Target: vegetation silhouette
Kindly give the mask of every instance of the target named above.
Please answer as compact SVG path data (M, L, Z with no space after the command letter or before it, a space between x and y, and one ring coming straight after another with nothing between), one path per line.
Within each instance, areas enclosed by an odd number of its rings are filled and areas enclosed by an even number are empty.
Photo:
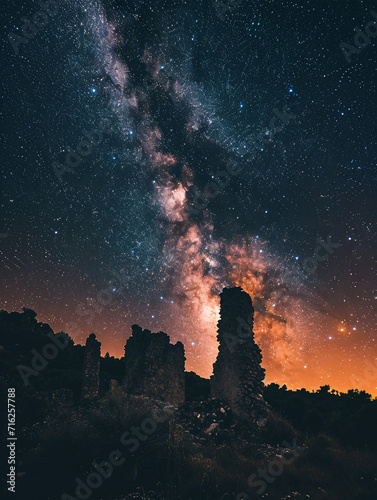
M211 419L215 409L220 414L228 410L210 399L209 381L192 372L185 372L186 390L185 419L178 413L157 425L156 430L145 439L133 454L120 445L121 434L150 417L150 411L136 400L128 401L110 390L110 380L123 381L124 359L117 359L107 353L101 359L99 397L93 401L79 401L85 348L68 337L67 345L37 374L30 376L26 386L17 368L21 365L30 367L35 351L42 353L44 348L56 335L47 324L38 322L36 312L26 308L21 313L0 311L0 384L4 395L9 387L16 387L18 452L17 474L17 490L19 497L31 500L52 500L64 498L63 493L75 498L76 477L84 480L93 470L93 461L102 462L112 450L121 449L125 460L97 489L93 488L89 498L107 500L141 499L200 500L241 499L240 492L247 492L248 498L288 499L375 500L377 496L377 399L364 391L353 388L342 394L325 385L310 393L307 389L290 390L273 382L264 388L264 397L271 409L267 422L253 440L247 439L247 432L235 426L228 415L229 429L220 437L211 433L194 440L187 426L202 417ZM266 493L260 495L246 483L249 476L266 467L282 453L282 441L298 442L304 451L291 463L284 466L283 473L267 486ZM6 422L6 407L2 405L1 418ZM202 416L195 408L202 408Z

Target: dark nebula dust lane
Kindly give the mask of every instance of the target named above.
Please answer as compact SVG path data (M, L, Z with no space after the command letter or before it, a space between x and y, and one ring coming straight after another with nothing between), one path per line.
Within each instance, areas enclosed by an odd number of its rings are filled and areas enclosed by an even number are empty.
M226 286L241 286L252 298L256 312L255 335L262 352L267 381L312 389L326 383L341 391L356 386L377 395L376 381L366 361L376 358L376 181L375 66L376 50L373 43L346 60L339 43L352 43L355 25L364 26L371 18L369 3L324 6L310 0L300 4L274 1L192 2L96 1L56 2L56 14L21 44L8 34L21 36L25 18L31 19L39 7L6 1L2 53L7 69L2 68L1 89L5 152L2 174L2 221L0 229L1 308L11 311L27 306L37 311L39 320L68 333L79 343L94 330L105 351L120 357L134 322L184 342L188 369L208 378L217 354L216 325L219 318L219 292Z

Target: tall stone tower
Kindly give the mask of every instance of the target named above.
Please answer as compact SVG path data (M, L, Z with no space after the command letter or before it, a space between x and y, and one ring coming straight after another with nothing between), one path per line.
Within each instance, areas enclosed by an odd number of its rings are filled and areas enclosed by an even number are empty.
M211 396L228 403L234 414L241 419L250 420L257 417L257 412L266 406L262 394L263 388L264 370L261 366L262 357L260 349L254 341L253 329L254 319L254 310L250 296L239 287L233 288L224 288L220 296L220 319L218 323L218 331L219 351L216 361L213 366L213 374L211 378Z
M92 399L98 396L99 386L100 359L101 351L101 343L96 338L95 334L91 333L86 341L84 364L81 399Z
M152 333L148 330L143 330L139 325L132 325L132 335L128 340L125 347L125 374L123 387L125 392L136 395L143 395L177 404L185 401L185 378L184 374L185 360L183 343L178 342L174 345L170 343L170 339L168 335L162 332Z

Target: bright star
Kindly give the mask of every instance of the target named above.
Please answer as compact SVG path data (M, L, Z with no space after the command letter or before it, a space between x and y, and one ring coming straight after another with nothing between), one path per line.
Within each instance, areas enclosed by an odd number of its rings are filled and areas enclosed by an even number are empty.
M92 93L96 93L96 89L94 88L91 89Z

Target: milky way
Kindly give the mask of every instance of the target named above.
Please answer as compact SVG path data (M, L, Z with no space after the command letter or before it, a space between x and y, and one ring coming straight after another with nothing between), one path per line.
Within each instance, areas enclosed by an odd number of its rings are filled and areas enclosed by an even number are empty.
M163 330L186 346L186 368L208 377L217 353L216 331L220 292L224 286L240 286L251 295L256 312L255 337L262 349L267 382L276 381L294 387L316 387L327 382L341 390L357 385L375 393L377 389L365 362L375 359L375 314L372 308L377 297L373 255L376 222L373 191L375 187L374 120L369 116L374 85L368 64L376 59L373 47L350 67L345 62L331 24L338 19L345 41L352 33L352 18L364 19L368 11L325 9L308 0L303 7L279 2L216 2L212 4L176 2L99 2L83 0L66 4L37 39L20 48L21 56L10 54L14 76L4 79L20 99L20 109L7 105L7 113L14 113L16 126L8 133L12 169L4 174L6 190L3 263L5 270L5 310L33 307L41 319L69 332L67 324L76 325L74 339L81 342L90 331L96 331L105 351L119 355L134 322L155 331ZM33 166L29 181L13 183L12 175L21 176L24 155ZM90 152L77 161L81 141L96 136ZM127 276L127 283L120 292L119 281L109 282L118 273ZM22 16L13 12L9 24L16 27ZM39 126L38 139L33 138L29 123Z

